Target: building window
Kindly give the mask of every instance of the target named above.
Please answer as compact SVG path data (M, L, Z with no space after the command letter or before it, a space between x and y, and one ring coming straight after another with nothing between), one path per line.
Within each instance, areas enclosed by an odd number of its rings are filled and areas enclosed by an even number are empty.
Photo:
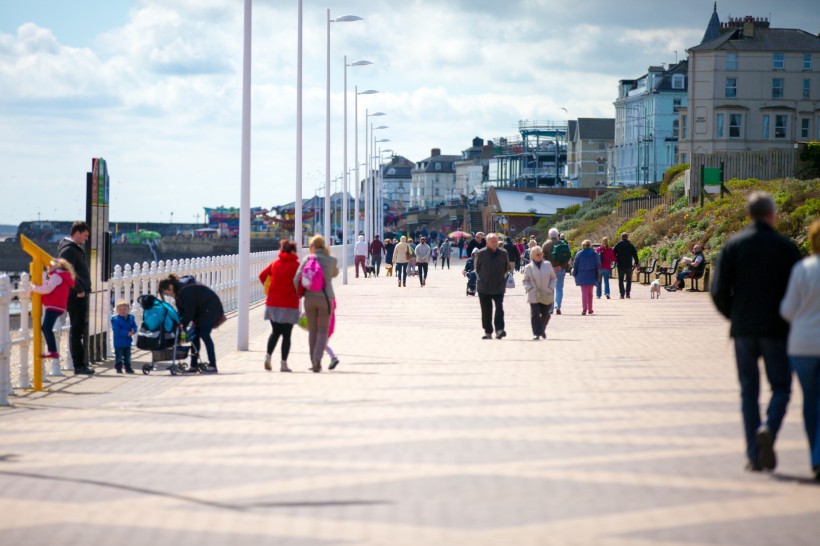
M435 191L435 196L439 196L440 195L440 191L439 188L436 188Z
M762 135L763 139L769 139L770 127L770 117L768 114L764 114L762 120Z
M810 139L810 118L801 118L801 139Z
M674 138L679 138L680 120L676 119L677 120L673 120L672 129L672 137Z
M809 99L811 94L811 79L803 79L803 86L802 97L805 99Z
M682 123L681 130L681 138L686 140L687 136L687 116L685 115L680 117Z
M716 117L716 138L724 138L724 114L718 113Z
M737 62L738 60L737 53L727 53L726 60L726 70L737 70Z
M435 165L435 170L441 170L441 164L440 162L436 162Z
M786 139L787 129L787 123L788 115L775 115L775 128L774 130L775 138L782 139Z
M785 69L785 59L783 53L773 53L772 58L772 70L781 70Z
M741 138L742 126L742 114L730 114L729 133L729 138Z
M606 172L606 165L604 164L599 164L597 168L598 175L599 174L605 174Z
M772 98L783 98L784 92L784 78L774 78L772 81Z
M682 74L674 74L672 78L672 89L684 89L685 85L685 76Z
M726 78L725 89L725 97L732 98L736 97L737 87L737 78Z
M812 55L809 53L805 53L803 56L803 70L811 70L812 68Z

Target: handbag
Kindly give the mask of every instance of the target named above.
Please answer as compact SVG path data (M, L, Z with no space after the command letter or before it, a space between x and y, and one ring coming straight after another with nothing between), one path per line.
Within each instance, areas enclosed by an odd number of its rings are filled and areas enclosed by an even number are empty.
M411 260L413 255L408 245L406 252L406 258L408 262Z
M512 273L507 273L506 278L506 288L509 289L514 289L516 286L514 278Z

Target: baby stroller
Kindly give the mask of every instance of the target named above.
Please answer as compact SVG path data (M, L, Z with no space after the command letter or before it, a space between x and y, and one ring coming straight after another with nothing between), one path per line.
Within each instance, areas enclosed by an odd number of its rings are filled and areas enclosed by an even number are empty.
M467 279L466 296L476 296L476 287L477 277L476 273L474 269L474 259L472 257L468 259L462 272Z
M152 363L143 365L142 370L145 375L158 370L157 363L165 361L171 362L167 369L173 375L187 371L188 367L186 359L191 351L195 352L192 341L192 337L187 334L180 325L179 317L175 309L169 303L159 299L152 295L143 295L137 299L143 310L143 320L137 335L137 347L151 352Z

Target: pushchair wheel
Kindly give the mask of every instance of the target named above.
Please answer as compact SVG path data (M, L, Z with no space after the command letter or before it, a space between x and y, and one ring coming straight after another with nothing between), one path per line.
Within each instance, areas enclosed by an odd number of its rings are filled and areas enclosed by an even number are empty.
M142 368L142 370L143 374L148 375L152 369L152 365L148 364L144 364Z
M171 364L168 369L171 375L177 375L179 372L178 366L175 364Z

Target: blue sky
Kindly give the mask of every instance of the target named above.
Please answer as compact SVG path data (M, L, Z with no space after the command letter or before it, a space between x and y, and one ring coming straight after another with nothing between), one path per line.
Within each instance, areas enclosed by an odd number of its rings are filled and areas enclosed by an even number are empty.
M84 181L93 157L106 157L111 174L111 218L115 221L167 221L192 222L204 207L239 205L242 41L242 0L0 0L0 186L3 190L3 224L41 218L69 220L84 217ZM304 0L304 196L310 196L324 183L325 79L325 9L330 7L333 17L353 13L366 20L332 26L332 180L342 176L343 54L351 62L364 58L374 65L349 69L349 166L353 166L353 87L380 90L379 94L359 97L361 142L365 107L389 114L376 120L390 128L378 133L395 152L416 161L427 157L433 147L458 155L476 135L488 140L516 134L518 120L549 120L580 117L612 117L618 79L639 77L651 65L672 62L700 40L712 11L712 0L678 3L649 0L576 0L572 2L549 0L404 0ZM296 0L254 0L252 204L267 207L293 200L295 181L295 122ZM816 0L734 0L718 3L719 16L771 16L773 25L820 32L820 15Z

